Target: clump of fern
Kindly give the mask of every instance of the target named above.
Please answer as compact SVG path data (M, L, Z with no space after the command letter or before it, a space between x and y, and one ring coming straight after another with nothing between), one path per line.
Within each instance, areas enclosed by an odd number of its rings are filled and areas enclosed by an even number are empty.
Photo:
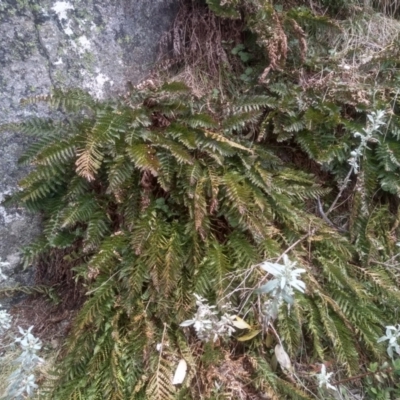
M277 328L291 357L299 361L322 360L332 357L350 373L356 373L365 354L381 357L384 351L375 345L383 324L379 313L384 308L391 311L385 323L392 323L400 299L390 275L382 269L369 270L358 262L357 247L350 240L308 209L307 204L329 194L310 175L282 161L277 151L248 137L248 130L263 114L270 101L268 96L241 97L219 116L213 112L219 106L194 97L185 85L175 82L148 90L135 90L124 98L101 103L80 92L57 92L41 100L62 108L67 117L55 122L39 121L22 125L25 130L38 132L38 140L21 160L35 168L20 184L21 189L12 200L44 215L43 236L25 250L27 265L40 255L54 249L70 250L72 258L81 262L75 269L75 275L87 288L87 299L75 321L58 374L59 378L49 392L52 399L92 398L126 399L197 398L207 382L194 386L191 381L197 371L205 374L199 354L215 353L215 366L235 361L226 353L235 340L202 350L193 337L184 337L179 324L192 315L195 305L194 293L217 303L234 287L244 283L256 287L261 276L250 267L263 260L276 258L291 245L291 254L307 271L307 293L299 295L289 314L283 310ZM293 389L302 398L308 398L304 392L271 369L267 381L253 378L267 374L260 365L272 361L263 340L255 339L253 345L243 355L243 380L249 383L249 393L268 388L278 394ZM172 386L172 374L180 358L185 358L191 370L182 387ZM238 290L229 297L233 303L250 307L258 296L251 292L247 304ZM253 311L248 315L253 324L259 324L259 312ZM305 339L307 356L298 350ZM267 360L260 364L259 353L265 353Z
M266 2L208 0L208 6L222 18L240 18L244 13L252 41L247 49L260 80L248 74L242 94L222 101L219 96L196 97L186 85L176 82L133 90L123 98L101 102L80 91L57 92L39 99L64 112L60 119L51 121L34 120L19 127L39 138L20 161L34 167L11 200L44 216L43 236L25 249L26 265L60 248L74 267L74 276L86 289L87 299L74 323L55 381L49 389L49 399L191 399L227 397L252 399L261 391L273 398L309 398L311 392L316 394L315 379L310 373L315 365L330 360L336 381L356 375L366 362L385 359L385 346L376 344L384 326L398 324L399 291L396 270L399 191L398 119L384 103L388 94L394 110L398 94L379 84L376 91L352 86L327 77L328 72L316 80L310 60L321 49L317 45L321 27L336 28L326 17L319 16L304 7L278 10ZM222 308L228 300L259 334L243 345L237 332L232 338L211 343L199 342L191 327L184 331L179 325L193 317L196 295ZM254 266L266 260L276 263L287 255L300 267L307 291L296 293L290 308L280 307L275 325L267 324L256 289L271 279ZM276 367L272 349L279 338L293 363L302 367L301 383ZM173 372L183 358L189 369L182 385L172 385ZM367 117L380 108L385 122L374 130ZM363 135L368 137L368 144L360 145Z

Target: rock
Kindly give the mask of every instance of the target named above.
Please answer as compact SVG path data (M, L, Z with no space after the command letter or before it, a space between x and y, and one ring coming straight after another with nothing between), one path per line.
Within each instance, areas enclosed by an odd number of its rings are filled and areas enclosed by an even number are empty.
M48 111L44 105L25 107L20 104L21 99L49 93L52 87L78 87L88 90L92 95L102 98L125 90L127 81L135 83L146 77L156 58L161 35L170 27L177 10L179 0L0 0L0 124L20 121L33 116L46 117ZM30 242L39 232L39 219L20 210L6 209L0 205L0 262L17 256L20 247ZM26 169L18 167L17 160L33 138L0 130L0 200L17 189L17 182L26 173ZM18 281L19 277L9 271L10 283ZM28 283L32 280L25 275L19 281ZM13 260L13 270L20 268Z

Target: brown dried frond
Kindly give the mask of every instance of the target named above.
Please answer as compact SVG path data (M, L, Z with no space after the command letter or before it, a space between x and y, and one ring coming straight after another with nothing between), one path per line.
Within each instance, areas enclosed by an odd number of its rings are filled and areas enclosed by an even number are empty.
M154 186L154 177L151 171L147 169L143 172L141 179L140 184L143 189L141 195L140 208L142 212L146 210L150 204L150 194ZM137 252L136 252L136 254L141 254Z
M396 60L400 55L400 51L397 44L400 37L400 22L380 14L368 12L370 13L360 13L339 23L340 33L326 37L326 46L332 49L334 56L330 59L335 68L316 74L308 74L303 71L299 84L306 90L310 88L323 91L326 100L331 99L342 99L346 104L356 106L360 104L369 105L371 87L385 97L385 85L380 85L379 78L383 63L387 60Z
M98 268L95 268L91 266L89 266L88 269L88 276L87 276L89 280L93 280L96 279L100 272Z
M255 398L256 394L250 385L251 381L250 373L246 367L247 359L246 355L238 358L234 359L228 351L224 351L224 360L218 365L214 364L205 369L203 378L204 388L203 395L208 398L216 385L222 387L227 396L229 393L230 398L234 399L251 400Z
M154 177L151 171L147 169L143 172L140 183L141 187L147 191L149 191L153 188L154 182Z
M95 174L100 165L101 154L98 149L98 146L93 139L93 141L88 141L88 142L85 148L80 149L76 152L78 157L75 163L76 167L76 173L86 179L90 182L95 179Z
M305 38L306 36L304 31L294 19L288 19L291 24L293 28L294 33L297 38L299 42L300 53L300 57L302 62L305 62L306 57L308 48L306 39Z
M264 82L268 74L271 70L281 70L285 63L287 58L288 48L287 37L284 31L281 20L278 14L275 11L272 15L272 25L267 28L267 32L265 32L265 27L259 23L254 29L255 33L259 36L261 45L266 49L269 61L269 65L264 70L259 79L260 82Z
M154 127L163 128L168 127L171 123L171 121L163 114L159 112L155 112L151 115L151 119Z
M69 310L78 308L82 303L84 299L84 289L80 283L75 281L73 268L81 264L83 259L74 259L67 256L70 254L67 250L61 249L53 249L42 256L36 261L35 278L35 284L40 285L45 285L56 288L57 293L61 298L63 307ZM78 242L74 246L78 247L82 244Z
M198 2L182 2L172 29L162 38L160 45L161 58L157 66L157 71L169 71L174 67L180 70L179 78L184 80L189 87L194 86L201 95L210 86L217 87L215 83L220 77L221 69L235 69L234 57L230 57L224 46L224 43L242 43L241 35L244 25L244 21L219 18L206 6ZM198 80L203 80L199 84Z

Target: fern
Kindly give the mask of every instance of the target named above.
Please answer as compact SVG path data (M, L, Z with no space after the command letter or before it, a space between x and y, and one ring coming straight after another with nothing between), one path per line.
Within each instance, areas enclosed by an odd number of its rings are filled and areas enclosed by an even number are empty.
M376 345L383 325L397 323L399 305L398 278L385 264L395 256L398 226L399 122L395 116L387 125L386 135L376 131L360 157L360 170L356 175L347 162L360 140L355 134L368 125L367 111L353 106L351 90L326 79L314 87L299 72L298 63L307 61L307 56L284 50L284 43L300 43L306 31L316 41L322 27L330 24L325 17L318 18L303 8L278 11L265 2L208 1L209 7L222 17L237 18L245 12L247 28L252 32L249 47L256 68L269 74L267 79L240 90L235 98L196 97L187 85L174 81L149 90L133 88L124 98L101 102L80 91L58 92L40 99L67 113L60 121L34 121L22 125L23 131L39 137L21 161L32 168L12 200L28 209L43 214L43 236L25 249L25 264L33 264L39 256L58 249L81 263L74 268L75 277L84 283L87 297L77 316L47 398L55 399L196 399L211 395L217 382L224 397L236 398L235 384L250 398L263 393L274 399L289 398L306 399L310 396L290 377L273 367L270 349L271 328L263 326L262 301L253 293L261 278L255 265L264 259L277 259L285 251L306 270L307 292L298 296L290 311L282 306L275 329L296 367L332 359L332 368L340 368L349 375L360 373L360 360L385 359L385 350ZM263 334L240 346L234 338L204 346L189 329L183 334L179 324L193 315L195 305L193 293L206 297L221 308L229 299L254 327L265 329ZM182 388L171 384L175 367L182 357L190 366ZM234 371L238 376L218 383L217 371ZM392 91L383 91L378 95L384 99ZM284 65L296 70L281 72ZM274 61L273 48L280 54Z

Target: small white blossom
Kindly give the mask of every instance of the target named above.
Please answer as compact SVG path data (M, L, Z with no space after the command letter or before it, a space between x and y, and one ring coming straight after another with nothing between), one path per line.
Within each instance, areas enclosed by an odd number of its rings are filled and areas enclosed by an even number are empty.
M21 346L24 351L36 352L36 351L41 349L42 343L39 339L35 337L31 333L32 328L33 330L33 326L31 326L25 331L20 327L18 327L20 333L21 333L22 337L15 339L15 341L20 343Z
M207 304L207 300L196 294L193 294L196 298L197 311L193 318L185 321L180 324L181 327L186 327L193 326L199 339L203 341L217 341L219 337L231 336L235 329L232 325L232 321L234 317L227 313L225 313L219 318L216 310L216 306L211 306ZM222 308L229 308L226 306Z
M276 279L271 279L268 283L260 287L255 292L269 294L270 298L264 302L263 309L265 317L265 324L268 325L271 320L275 320L278 316L279 309L284 302L286 302L289 309L294 302L294 289L303 293L305 292L306 286L304 282L301 279L300 275L306 272L306 270L302 268L296 268L296 262L291 262L286 254L283 257L283 264L274 263L266 261L259 264L262 269L273 276Z
M35 376L32 374L26 378L24 382L25 390L29 398L30 397L33 395L34 391L34 390L38 388L38 386L35 382Z
M317 381L318 379L318 386L321 387L325 387L336 391L338 389L330 383L331 376L334 374L332 372L328 373L326 371L326 366L323 364L322 364L320 373L316 375Z
M257 291L259 293L268 293L273 297L282 297L287 303L292 304L294 300L294 289L304 293L306 287L304 282L299 278L302 273L306 272L306 270L301 268L296 268L296 262L291 262L286 254L283 257L283 264L273 263L266 261L260 264L261 268L275 277L275 279L270 280L267 284L260 287Z
M384 341L388 341L388 343L387 352L390 357L393 358L393 351L395 351L400 357L400 346L398 340L400 337L400 324L397 324L397 328L396 326L387 326L386 329L386 335L379 338L377 342L379 343Z

